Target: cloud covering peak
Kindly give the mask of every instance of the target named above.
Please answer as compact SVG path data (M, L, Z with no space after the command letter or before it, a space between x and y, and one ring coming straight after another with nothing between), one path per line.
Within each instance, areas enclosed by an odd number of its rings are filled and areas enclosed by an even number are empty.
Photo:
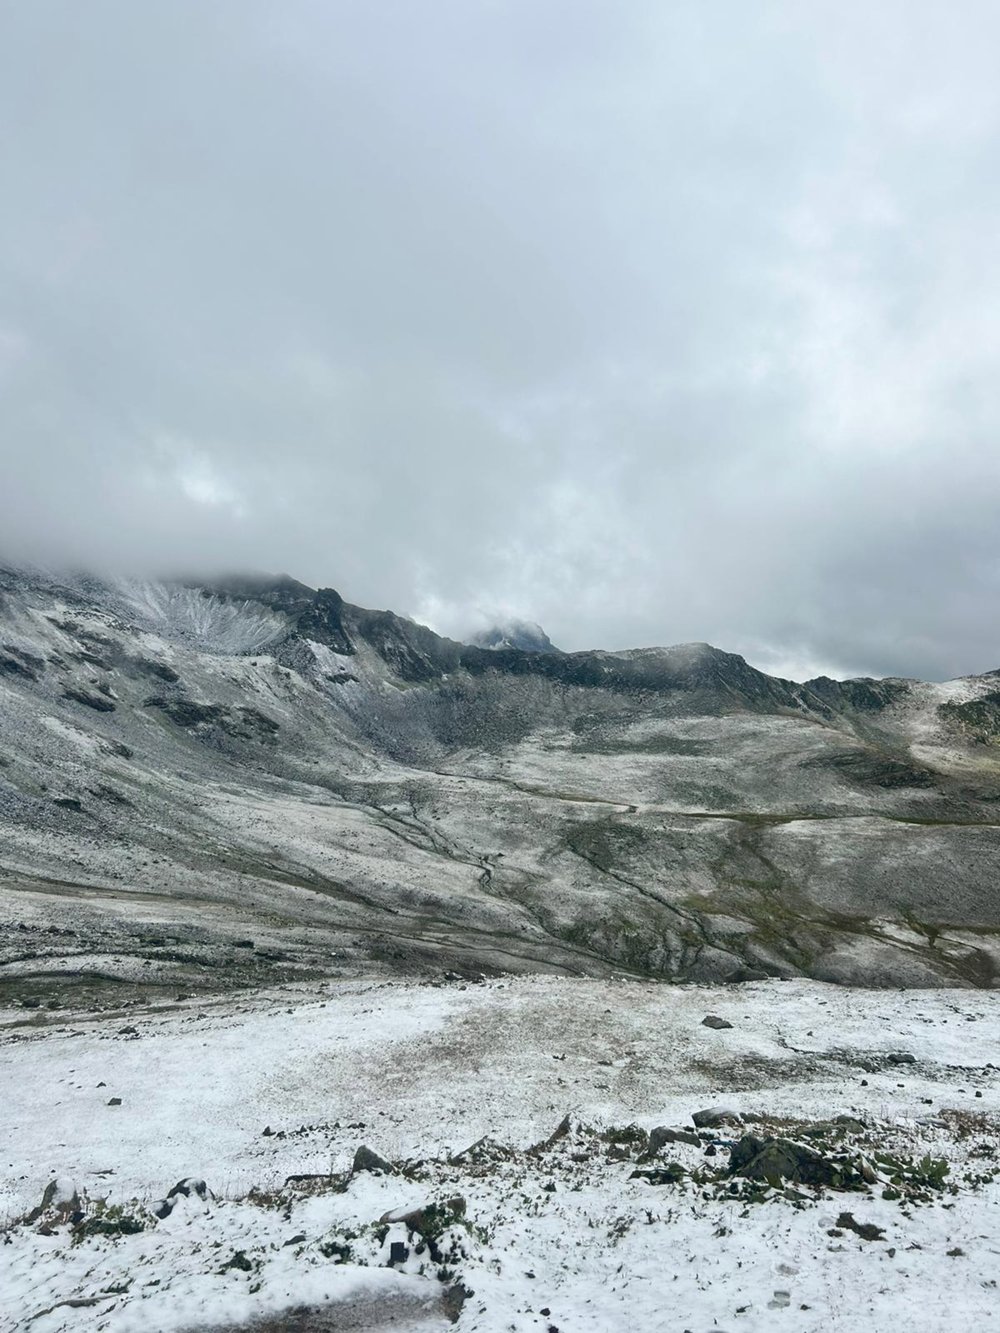
M0 16L0 183L11 206L0 211L0 551L8 558L81 561L135 570L275 568L459 634L489 618L535 619L567 650L710 639L770 670L948 675L1000 666L998 284L1000 93L993 68L1000 16L990 3L703 3L435 5L179 0L169 5L41 0Z

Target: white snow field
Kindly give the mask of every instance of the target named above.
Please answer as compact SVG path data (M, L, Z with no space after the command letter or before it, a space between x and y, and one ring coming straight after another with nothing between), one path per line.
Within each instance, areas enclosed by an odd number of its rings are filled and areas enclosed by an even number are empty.
M7 1332L381 1329L581 1331L890 1330L924 1331L1000 1327L1000 1165L1000 996L987 990L857 991L797 979L722 987L524 976L481 982L336 981L124 1009L120 1015L12 1010L0 1014L2 1125L0 1327ZM729 1151L746 1134L784 1139L861 1170L851 1190L781 1178L731 1177ZM739 1116L693 1136L692 1113L722 1107ZM658 1126L685 1132L654 1154L644 1132ZM383 1168L350 1170L360 1144L384 1158ZM159 1201L185 1179L167 1214ZM733 1027L704 1027L708 1014Z

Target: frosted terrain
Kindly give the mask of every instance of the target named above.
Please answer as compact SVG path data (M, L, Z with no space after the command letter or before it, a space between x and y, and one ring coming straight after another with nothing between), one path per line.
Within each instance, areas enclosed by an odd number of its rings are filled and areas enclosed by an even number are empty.
M6 1230L0 1261L5 1330L199 1330L231 1328L451 1328L474 1330L854 1330L891 1327L903 1309L909 1330L956 1329L997 1318L999 1070L994 1068L1000 1012L995 995L968 991L854 992L801 980L725 988L534 977L472 983L333 983L203 1003L137 1008L115 1022L74 1013L25 1021L6 1013L0 1059L5 1096ZM731 1146L747 1133L776 1134L873 1163L873 1183L851 1190L750 1182L726 1174ZM645 1163L641 1131L663 1126L691 1132L692 1111L729 1108L745 1120L705 1131L701 1142L670 1142ZM380 1220L459 1197L465 1206L430 1246L405 1223ZM879 1155L897 1162L946 1161L939 1187L899 1184ZM89 1223L50 1209L29 1223L21 1221L54 1178ZM185 1177L205 1180L210 1193L182 1195L163 1220L150 1210ZM349 1170L362 1143L393 1165L386 1174ZM861 1227L881 1230L873 1240L837 1223L845 1212ZM668 1168L678 1179L656 1183L633 1172ZM702 1025L708 1012L733 1024L719 1031ZM122 1214L142 1231L113 1233Z
M104 581L0 569L0 1077L4 1091L0 1217L0 1328L195 1333L452 1328L481 1331L754 1330L956 1329L997 1320L1000 910L1000 693L996 672L951 682L779 680L706 643L630 652L562 654L534 635L532 647L458 645L389 612L368 611L287 579L232 579L211 587Z

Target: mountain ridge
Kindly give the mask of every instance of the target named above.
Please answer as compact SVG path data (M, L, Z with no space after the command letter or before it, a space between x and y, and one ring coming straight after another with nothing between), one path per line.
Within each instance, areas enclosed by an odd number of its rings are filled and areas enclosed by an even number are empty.
M0 999L80 986L96 995L146 993L151 985L207 988L364 968L530 970L712 981L758 972L869 984L993 985L1000 970L1000 897L994 887L1000 840L1000 699L993 674L940 684L905 679L785 682L712 645L552 654L460 644L389 611L371 611L291 579L235 576L208 584L73 577L0 570L0 897L6 913ZM76 933L71 954L43 933L52 923ZM27 933L41 962L21 961Z

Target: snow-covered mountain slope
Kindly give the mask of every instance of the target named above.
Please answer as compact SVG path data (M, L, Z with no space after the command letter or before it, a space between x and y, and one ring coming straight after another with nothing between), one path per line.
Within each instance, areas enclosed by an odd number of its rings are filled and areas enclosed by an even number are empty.
M1000 766L1000 679L992 675L935 686L907 680L783 682L705 643L623 653L544 653L459 645L389 612L367 611L288 579L228 578L208 587L71 579L6 570L0 581L0 1000L107 1005L134 998L369 970L483 969L713 980L761 972L868 984L993 986L1000 957Z

